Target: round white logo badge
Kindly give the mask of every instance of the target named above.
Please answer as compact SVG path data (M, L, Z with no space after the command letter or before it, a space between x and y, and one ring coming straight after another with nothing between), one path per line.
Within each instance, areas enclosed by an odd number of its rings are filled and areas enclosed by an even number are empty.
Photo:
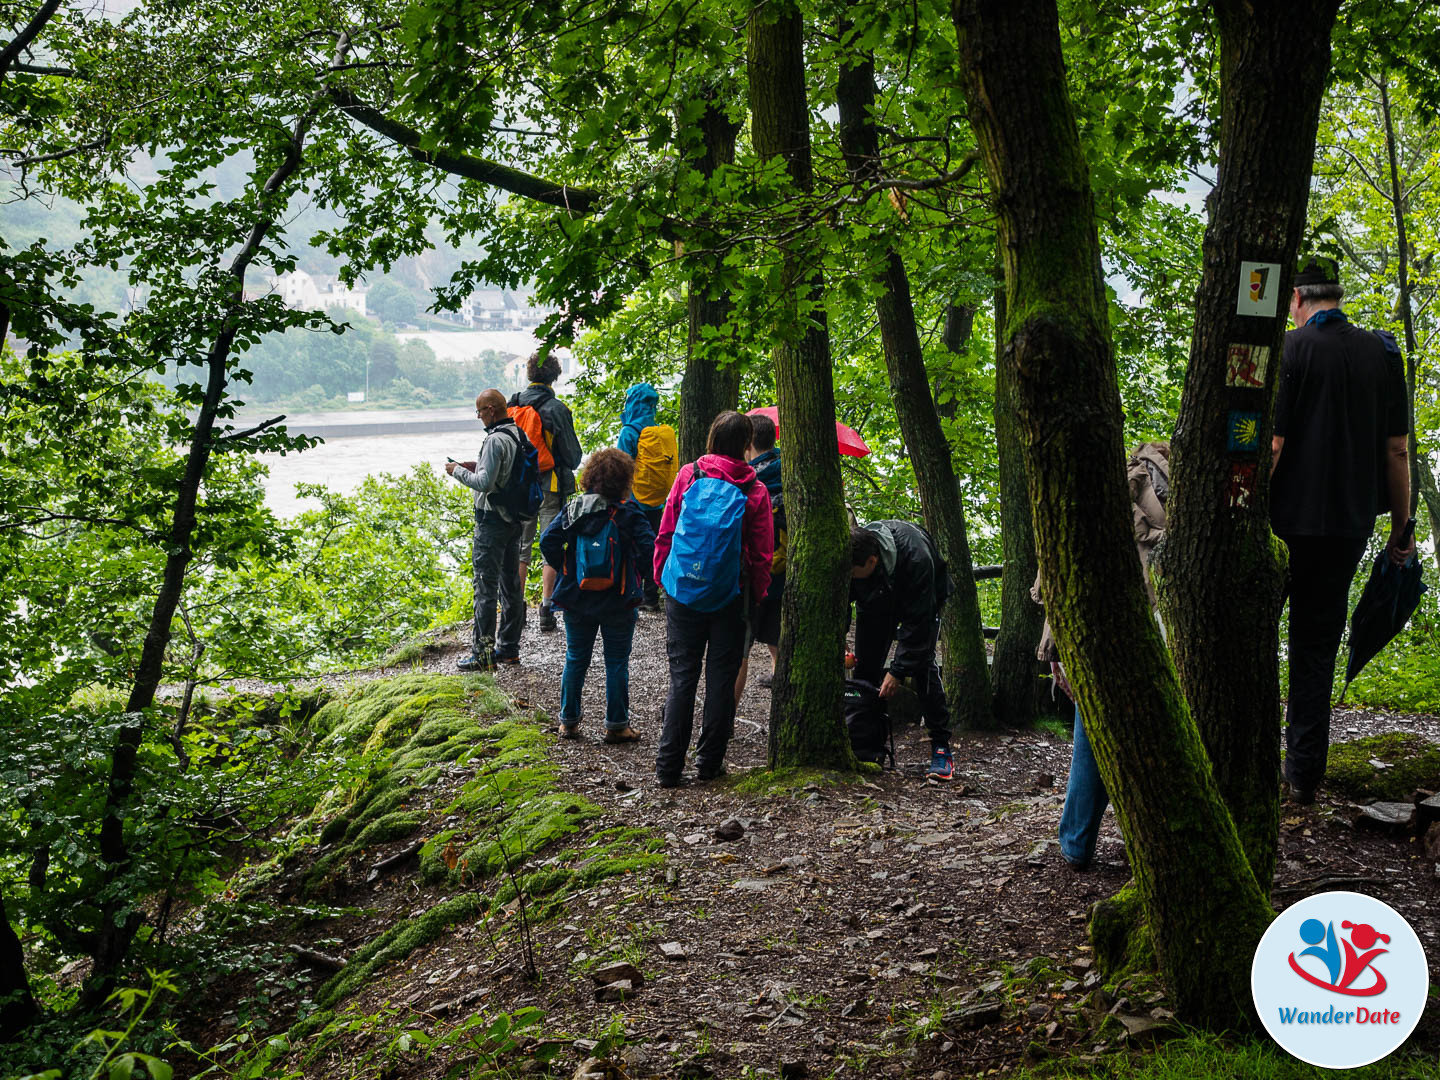
M1252 992L1256 1009L1267 1031L1284 1050L1305 1063L1332 1069L1356 1068L1386 1057L1406 1040L1420 1019L1428 994L1429 976L1425 954L1418 936L1400 914L1382 901L1354 892L1330 892L1313 895L1287 908L1272 923L1258 944L1252 966Z

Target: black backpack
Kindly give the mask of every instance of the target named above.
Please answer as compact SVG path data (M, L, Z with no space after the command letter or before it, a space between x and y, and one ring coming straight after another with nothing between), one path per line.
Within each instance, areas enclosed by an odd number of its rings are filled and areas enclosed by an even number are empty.
M509 512L514 520L527 521L537 516L543 497L538 466L538 453L521 428L512 424L498 429L498 433L509 433L516 440L516 454L505 484L489 495L489 503Z
M880 697L878 688L866 681L850 679L845 682L843 702L846 725L853 751L859 760L884 766L888 754L890 768L896 768L892 727L886 702Z

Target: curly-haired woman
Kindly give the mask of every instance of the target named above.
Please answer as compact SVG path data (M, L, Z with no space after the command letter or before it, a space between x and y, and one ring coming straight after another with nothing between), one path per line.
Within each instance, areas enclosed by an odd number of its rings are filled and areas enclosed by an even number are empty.
M606 679L606 743L628 743L641 739L629 722L628 668L638 607L644 596L639 568L653 558L654 534L643 512L629 498L634 470L634 459L618 449L610 448L595 452L584 465L582 493L573 497L540 537L541 555L558 576L551 603L564 614L567 647L561 687L561 736L578 738L582 716L581 696L597 633L602 637Z

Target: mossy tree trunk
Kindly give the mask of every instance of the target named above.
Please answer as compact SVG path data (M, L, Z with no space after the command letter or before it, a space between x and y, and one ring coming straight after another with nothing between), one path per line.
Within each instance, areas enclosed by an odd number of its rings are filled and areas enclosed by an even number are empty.
M1002 545L1001 612L991 668L991 680L997 717L1003 723L1018 725L1031 721L1037 713L1039 687L1043 685L1037 677L1036 650L1043 628L1043 611L1029 595L1036 574L1036 556L1022 445L1022 433L1016 412L1013 367L997 362L994 396L994 425L996 434ZM995 289L996 356L1002 356L1006 307L1003 280Z
M704 453L709 426L718 413L737 407L742 370L739 358L732 355L722 367L713 353L703 348L705 328L724 328L732 307L729 297L718 291L713 269L698 264L691 271L687 304L689 330L686 363L680 390L680 422L677 436L682 462L691 462ZM717 89L707 90L706 106L698 125L704 149L695 166L707 177L734 161L735 143L739 126L727 114L718 97Z
M1044 597L1108 789L1116 807L1162 972L1181 1018L1192 1023L1223 1029L1251 1023L1249 976L1254 947L1274 914L1250 869L1150 610L1133 539L1125 479L1121 413L1090 181L1067 91L1055 0L956 0L951 8L958 35L961 78L995 204L1008 301L1003 362L1012 368Z
M779 658L772 689L770 760L772 766L854 767L855 761L843 724L841 704L845 631L848 619L849 537L836 444L833 378L818 251L803 230L784 247L774 358L780 423L785 449L781 462L789 531L787 582L783 598ZM783 156L791 182L799 192L810 192L813 182L800 9L795 3L759 0L751 8L747 37L753 148L762 160Z
M952 721L957 729L989 729L994 727L985 645L967 530L952 455L936 410L917 327L907 273L899 253L890 246L881 254L876 309L888 377L901 430L912 462L926 525L948 566L956 588L942 613L940 635L944 655L943 675ZM880 177L879 140L873 114L876 96L872 56L849 55L842 60L837 89L840 141L851 179L862 186ZM848 18L841 23L842 42L851 29Z
M1221 62L1221 124L1218 172L1203 249L1204 264L1182 404L1172 444L1172 493L1168 503L1168 536L1156 562L1158 589L1182 686L1259 886L1268 892L1275 865L1278 822L1281 708L1277 654L1284 569L1269 527L1268 498L1272 403L1287 316L1291 277L1304 224L1319 110L1329 64L1329 35L1339 0L1252 4L1244 0L1216 0ZM1264 295L1275 302L1270 317L1237 313L1237 292L1251 280L1246 263L1270 264ZM1230 361L1236 346L1268 348L1270 363L1240 375ZM1237 428L1252 423L1253 443L1237 447Z

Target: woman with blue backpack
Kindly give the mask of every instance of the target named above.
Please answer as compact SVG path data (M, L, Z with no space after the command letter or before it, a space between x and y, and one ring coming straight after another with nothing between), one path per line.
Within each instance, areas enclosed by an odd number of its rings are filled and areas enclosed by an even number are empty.
M753 436L751 417L727 410L716 417L709 431L706 455L681 469L667 498L655 544L654 569L667 594L667 645L670 679L655 774L660 787L678 787L692 734L694 704L703 663L706 677L705 703L696 755L697 774L702 782L724 774L723 760L733 731L735 712L735 681L742 660L749 610L767 593L773 549L773 523L769 493L743 458Z
M602 637L606 679L605 743L637 743L642 736L630 726L628 676L634 629L643 592L640 568L653 560L654 534L643 512L629 497L634 471L634 460L620 449L608 448L591 455L583 471L583 493L572 498L541 535L540 550L547 565L554 568L559 576L551 600L555 608L565 612L566 654L561 686L561 736L577 739L581 722L581 696L597 633Z

